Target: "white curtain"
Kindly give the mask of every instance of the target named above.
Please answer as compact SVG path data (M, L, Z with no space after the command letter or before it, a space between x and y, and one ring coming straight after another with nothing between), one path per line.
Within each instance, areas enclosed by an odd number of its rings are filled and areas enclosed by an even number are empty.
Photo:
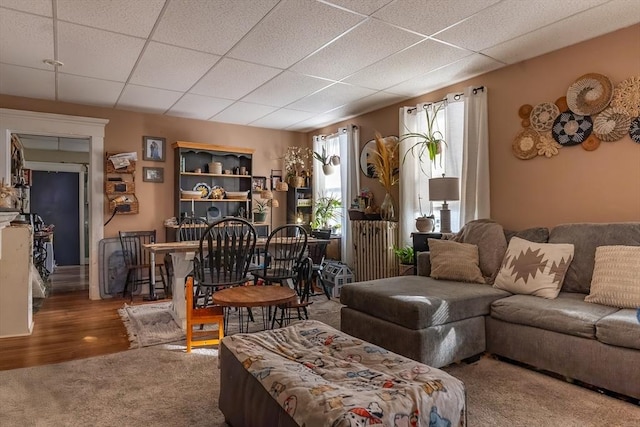
M452 231L457 231L470 220L489 217L490 211L488 133L487 89L468 87L460 94L449 94L444 101L444 107L436 122L437 128L443 133L446 144L441 155L443 161L441 166L440 159L435 162L422 163L422 171L418 162L409 152L400 169L400 244L411 244L411 233L415 231L415 219L420 213L418 202L422 201L422 213L426 214L435 212L438 220L437 210L440 202L428 202L428 178L443 175L460 178L460 201L450 201ZM415 107L404 107L400 109L399 135L413 132L422 133L426 132L426 121L425 108L433 110L434 104L420 104ZM405 156L406 151L418 140L411 138L400 142L401 156Z
M313 150L320 153L324 146L329 154L338 154L340 158L340 197L342 202L341 215L341 246L342 262L352 266L353 262L351 229L348 218L348 209L352 200L359 194L359 159L358 155L359 137L358 127L350 125L339 129L337 133L330 135L318 135L313 137ZM315 160L314 165L313 191L315 200L327 192L327 181L319 161Z

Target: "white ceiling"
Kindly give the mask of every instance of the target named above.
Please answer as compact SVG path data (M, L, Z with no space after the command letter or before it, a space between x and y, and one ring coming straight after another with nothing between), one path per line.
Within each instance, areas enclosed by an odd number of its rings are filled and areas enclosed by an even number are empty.
M451 84L511 64L640 22L640 0L160 0L0 0L0 93L221 122L298 131L308 131L410 98ZM44 63L43 59L57 59L65 64L57 68Z

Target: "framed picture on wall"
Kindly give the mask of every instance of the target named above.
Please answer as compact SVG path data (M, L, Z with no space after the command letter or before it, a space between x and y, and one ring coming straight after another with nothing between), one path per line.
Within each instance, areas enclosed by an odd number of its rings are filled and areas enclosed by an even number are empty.
M164 168L158 167L143 167L143 181L147 182L164 183Z
M165 161L165 152L166 138L147 136L143 136L143 160L154 161Z
M282 180L282 177L279 175L272 175L271 178L271 188L272 190L276 190L277 188L278 182L279 184Z
M267 181L267 177L255 176L252 179L252 191L255 192L259 192L268 188L266 186Z

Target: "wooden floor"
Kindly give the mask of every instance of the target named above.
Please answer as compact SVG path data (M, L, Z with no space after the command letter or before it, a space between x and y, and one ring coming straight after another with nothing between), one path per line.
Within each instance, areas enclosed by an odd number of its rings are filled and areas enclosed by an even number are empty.
M126 330L117 312L129 299L117 298L94 301L88 299L88 273L84 267L57 267L51 278L52 287L51 296L45 299L41 307L34 315L33 333L29 336L0 339L0 370L4 370L55 363L124 351L128 349L129 345Z

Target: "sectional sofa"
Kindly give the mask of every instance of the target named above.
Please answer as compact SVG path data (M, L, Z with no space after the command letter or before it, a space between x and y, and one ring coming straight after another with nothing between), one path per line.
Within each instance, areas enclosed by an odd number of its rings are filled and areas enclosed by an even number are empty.
M485 352L491 353L640 400L640 315L633 299L640 296L640 223L564 224L551 229L535 228L516 233L507 231L493 221L482 220L469 223L458 233L449 237L456 248L466 251L462 256L435 249L418 255L418 276L406 276L346 284L340 297L342 303L341 322L342 331L429 365L439 367ZM472 280L485 283L470 283L457 278L461 271L447 272L433 262L443 255L450 261L448 268L464 270L468 257L477 267L471 274ZM561 262L547 262L540 253L558 248L572 252ZM551 282L529 286L526 279L545 277ZM512 255L521 244L533 246L519 252L523 257L518 260ZM468 271L463 271L463 280L469 280Z

